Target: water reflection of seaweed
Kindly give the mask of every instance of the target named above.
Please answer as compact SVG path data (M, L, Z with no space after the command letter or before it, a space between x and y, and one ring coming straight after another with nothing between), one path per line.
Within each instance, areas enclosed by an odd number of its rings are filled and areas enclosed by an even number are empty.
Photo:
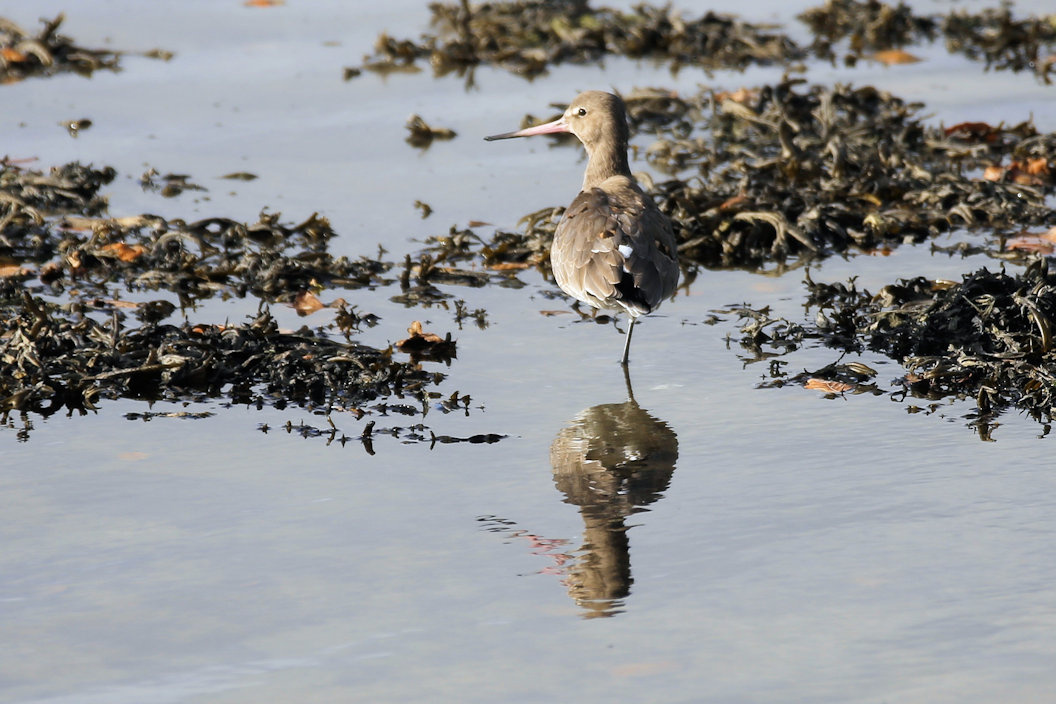
M584 410L559 432L552 444L550 452L555 484L564 495L566 503L578 505L584 522L584 541L575 564L570 567L566 583L570 595L584 609L586 617L610 616L620 612L633 582L630 561L627 518L660 498L669 485L678 455L677 435L665 424L637 405L627 378L629 399L622 403L602 404Z

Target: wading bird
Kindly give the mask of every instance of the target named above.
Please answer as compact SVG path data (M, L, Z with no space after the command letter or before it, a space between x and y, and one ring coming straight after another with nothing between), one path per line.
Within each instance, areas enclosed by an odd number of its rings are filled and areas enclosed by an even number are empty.
M628 364L632 331L638 317L656 310L662 301L674 293L679 277L675 240L669 220L643 191L630 172L627 155L629 132L624 102L618 96L600 91L588 91L578 95L560 118L552 122L508 133L485 137L488 141L555 133L572 133L583 143L589 158L581 191L568 208L557 228L551 250L551 263L557 283L567 294L596 308L624 309L630 317L621 364Z

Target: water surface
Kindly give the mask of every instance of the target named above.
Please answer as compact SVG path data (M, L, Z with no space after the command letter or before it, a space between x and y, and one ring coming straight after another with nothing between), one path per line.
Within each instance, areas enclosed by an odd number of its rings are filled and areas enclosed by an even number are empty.
M471 308L486 307L490 326L457 328L449 309L408 309L389 300L395 290L353 291L349 301L383 319L362 341L385 346L416 319L458 338L458 356L440 390L472 395L470 415L430 412L423 421L438 434L500 433L509 436L495 445L436 445L378 437L371 456L356 439L344 445L285 432L285 423L326 424L306 411L108 401L96 415L35 419L27 439L5 428L0 479L0 702L116 703L311 701L987 702L1048 700L1056 687L1056 486L1044 427L1011 412L983 443L964 419L971 406L944 402L916 414L884 395L826 399L802 389L757 390L765 369L745 365L724 339L735 321L704 325L712 310L743 301L802 317L802 272L778 277L710 271L637 329L632 360L633 405L617 363L623 342L615 329L538 313L565 305L546 296L550 284L525 273L526 288L455 289ZM455 77L365 75L343 83L341 67L358 63L380 30L403 37L427 30L428 10L409 0L363 8L335 0L252 10L237 2L138 3L130 1L42 2L0 2L0 14L27 25L65 9L64 32L85 46L175 51L169 63L129 55L118 74L63 76L3 86L5 151L49 165L75 160L116 166L121 175L108 189L111 213L254 219L263 207L298 221L319 210L335 224L339 254L373 254L380 242L399 259L422 239L476 219L511 228L524 213L570 201L581 181L582 161L541 141L486 144L479 137L502 131L581 89L656 85L694 92L698 84L730 89L780 80L779 69L708 75L612 58L602 67L561 67L532 83L483 67L470 91ZM935 121L1018 122L1033 115L1041 130L1055 130L1051 91L1027 75L988 72L939 48L921 48L927 61L903 68L810 66L810 81L871 83L926 104ZM890 257L835 258L811 269L815 280L858 279L868 289L913 274L952 278L989 262L932 256L926 246L897 248ZM139 175L149 168L190 175L210 190L169 200L139 188ZM404 122L412 112L460 134L421 153L404 144ZM187 317L217 323L255 313L255 300L209 301ZM744 12L744 19L788 21L808 3L770 3ZM211 419L126 420L147 410L211 410ZM833 360L831 351L805 350L791 364L814 369ZM903 372L896 363L865 355L885 385ZM83 117L94 125L74 140L56 123ZM605 474L600 457L624 462L625 473ZM234 170L260 176L248 184L219 178ZM412 203L420 198L435 209L425 221ZM303 324L291 311L275 311L289 327ZM336 419L353 438L362 424Z

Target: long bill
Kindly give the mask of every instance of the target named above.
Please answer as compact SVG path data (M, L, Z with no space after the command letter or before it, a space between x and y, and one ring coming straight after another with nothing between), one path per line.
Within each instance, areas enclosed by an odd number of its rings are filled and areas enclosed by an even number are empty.
M523 129L518 131L483 137L487 141L492 141L511 138L524 137L546 134L566 133L570 131L569 127L563 116L551 122Z

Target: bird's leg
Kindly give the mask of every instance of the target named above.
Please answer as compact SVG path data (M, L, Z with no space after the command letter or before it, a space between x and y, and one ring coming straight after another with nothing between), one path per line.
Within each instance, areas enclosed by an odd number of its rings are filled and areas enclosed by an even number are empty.
M630 315L630 320L625 338L625 345L621 362L623 366L627 366L629 359L629 348L634 325L636 321L636 317Z

